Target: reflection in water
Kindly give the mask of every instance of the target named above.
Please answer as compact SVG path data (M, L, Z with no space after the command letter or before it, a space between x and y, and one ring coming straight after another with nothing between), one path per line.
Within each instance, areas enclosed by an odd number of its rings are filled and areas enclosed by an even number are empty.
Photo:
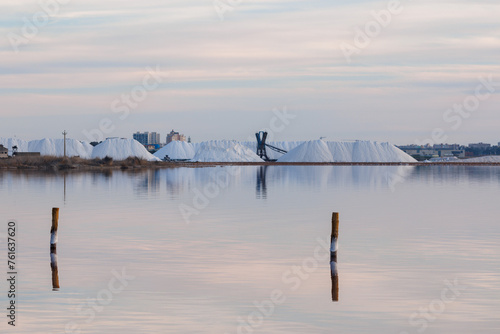
M330 263L332 286L332 291L331 289L332 297L332 301L337 302L339 301L339 280L337 266L338 239L339 219L339 213L332 213L332 231L331 238L330 259Z
M64 203L66 203L66 173L63 174L64 180Z
M57 252L58 230L59 208L52 208L52 223L51 230L50 249L51 263L52 277L52 281L53 291L59 291L58 263L57 265Z
M50 207L62 205L63 174L54 173L0 170L0 195L4 215L22 222L23 254L23 312L19 330L23 333L61 333L71 321L82 326L81 333L237 333L240 325L239 318L260 322L261 309L269 311L268 294L276 288L288 293L282 306L275 305L274 316L265 317L261 327L255 328L254 333L342 333L416 333L419 328L409 325L408 319L417 309L429 307L429 302L440 298L443 278L468 288L438 320L429 324L429 330L435 333L473 334L480 323L482 333L498 333L500 301L498 198L500 194L500 167L438 167L310 166L269 166L265 172L266 200L256 199L258 165L231 170L227 167L161 169L159 193L150 194L156 175L148 171L115 171L108 180L101 172L71 172L67 174L67 212L72 218L64 227L64 242L60 246L68 267L62 258L64 294L50 291L59 287L56 253L50 256L52 276L42 258L41 266L38 254L46 252L47 219L42 213ZM325 215L331 215L332 205L342 211L342 266L338 269L337 262L321 263L297 291L288 291L293 286L283 280L283 274L317 247L317 238L327 236L329 225ZM115 268L119 273L125 267L124 275L136 277L92 322L87 323L78 307L89 304L101 289L107 290ZM219 193L198 217L195 224L185 224L179 211L179 204L192 204L198 190L203 195L207 185L217 185ZM137 198L138 184L148 187L147 199ZM339 287L339 270L343 275L341 303ZM254 301L259 301L260 308L254 306Z
M164 176L166 177L166 187L167 193L173 197L177 197L179 196L190 188L190 184L194 181L195 169L193 168L175 168L173 169L169 169L164 172Z
M57 253L55 249L51 251L51 255L50 253L51 261L52 281L53 292L54 291L58 291L60 287L59 283L58 268Z
M256 194L257 199L261 199L260 198L264 199L268 198L267 197L266 174L268 166L260 166L257 172Z
M148 170L143 173L141 173L139 177L140 179L135 188L136 193L141 196L158 193L160 189L160 176L161 170L157 169Z

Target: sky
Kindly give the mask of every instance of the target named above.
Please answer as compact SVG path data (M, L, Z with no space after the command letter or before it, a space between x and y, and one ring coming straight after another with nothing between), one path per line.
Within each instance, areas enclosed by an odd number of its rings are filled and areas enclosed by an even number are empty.
M0 137L15 137L27 140L61 137L64 129L71 138L90 141L110 137L131 137L135 131L157 131L165 141L166 134L174 129L197 141L216 139L253 140L255 131L267 129L274 140L311 140L324 137L328 140L366 140L387 141L394 144L500 142L500 112L500 5L498 1L454 1L403 0L399 1L183 0L102 1L88 0L0 0Z

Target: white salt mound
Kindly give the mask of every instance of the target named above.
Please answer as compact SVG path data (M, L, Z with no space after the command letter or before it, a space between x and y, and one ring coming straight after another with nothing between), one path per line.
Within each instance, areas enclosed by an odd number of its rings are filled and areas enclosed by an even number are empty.
M500 156L483 156L485 157L474 158L459 160L459 162L472 163L500 163Z
M124 160L130 157L135 157L143 159L150 161L161 161L159 159L148 152L144 146L137 141L133 139L122 139L114 138L112 139L108 139L105 141L94 147L91 158L104 158L107 156L112 158L116 160Z
M154 153L154 156L160 159L164 159L167 154L170 159L177 160L188 160L192 159L195 155L195 151L193 145L189 143L182 141L173 141Z
M92 155L93 150L94 146L93 146L89 143L84 141L82 142L81 142L84 148L87 153L88 157L91 157Z
M341 142L324 142L321 140L317 140L303 143L290 151L277 160L280 162L416 162L416 160L395 146L388 143L381 143L369 141Z
M293 149L278 159L278 162L334 162L333 156L327 144L322 140L316 140L312 141L307 141Z
M18 152L27 152L28 150L28 141L23 140L15 138L0 138L0 144L4 146L4 147L8 149L8 155L12 156L12 149L13 145L18 147Z
M353 155L353 162L417 162L414 158L398 148L386 142L382 143L370 141L356 141L354 146Z
M223 140L221 141L211 141L203 142L199 144L195 155L192 160L196 162L262 162L263 160L258 157L256 153L238 142Z
M55 156L60 157L64 156L64 139L51 139L45 138L43 139L30 141L28 145L28 152L39 152L43 156ZM66 138L66 156L71 157L78 156L85 159L89 159L91 155L88 149L88 147L81 142L74 139Z

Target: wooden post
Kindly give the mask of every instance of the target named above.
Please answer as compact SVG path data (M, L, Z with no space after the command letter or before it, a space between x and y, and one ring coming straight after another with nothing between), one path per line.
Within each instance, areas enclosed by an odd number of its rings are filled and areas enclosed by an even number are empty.
M331 270L332 290L332 301L337 302L339 301L339 280L337 268L337 257L338 247L339 225L339 213L334 212L332 216L332 225L331 242L331 246L330 250L331 254L330 261Z
M51 253L56 253L56 249L58 238L57 233L58 229L59 209L60 208L53 208L52 211L52 218L51 237L50 245Z
M53 291L58 291L60 287L59 284L58 270L57 257L57 252L58 230L59 208L52 208L52 225L51 230L50 253L51 259L52 281Z

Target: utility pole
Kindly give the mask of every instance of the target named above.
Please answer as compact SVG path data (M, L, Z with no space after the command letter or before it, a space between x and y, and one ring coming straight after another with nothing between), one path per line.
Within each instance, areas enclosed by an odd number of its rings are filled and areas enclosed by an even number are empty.
M66 158L66 137L67 133L65 129L62 134L64 135L64 158Z

